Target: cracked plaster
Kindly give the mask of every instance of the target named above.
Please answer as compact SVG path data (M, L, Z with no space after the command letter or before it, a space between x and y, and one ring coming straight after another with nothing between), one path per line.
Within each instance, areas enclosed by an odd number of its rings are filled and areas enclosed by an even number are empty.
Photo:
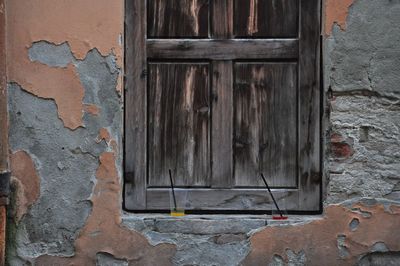
M84 94L84 88L78 76L76 65L71 63L73 59L71 55L78 60L83 60L88 52L95 48L104 56L111 53L115 55L114 61L122 66L123 51L121 41L121 35L123 31L123 0L116 0L111 2L107 0L90 0L80 1L78 6L67 1L41 0L6 0L7 28L8 35L7 42L7 73L8 81L18 83L25 90L39 97L54 100L57 106L58 115L66 127L73 129L83 126L84 107L82 101ZM43 40L48 43L59 45L58 49L54 48L50 56L38 63L36 52L43 53L45 47L39 43ZM122 75L119 75L117 90L121 92ZM32 44L36 47L28 51ZM48 65L58 66L52 68ZM38 41L39 45L34 45Z
M11 148L15 153L22 149L33 161L41 181L40 196L27 210L16 230L15 248L10 251L10 265L23 265L36 260L37 265L76 263L107 265L201 264L232 265L238 264L303 265L321 257L346 264L358 262L363 266L372 261L396 261L399 248L396 227L399 222L398 202L376 201L357 203L360 196L389 197L400 200L393 192L398 184L399 165L395 162L398 139L398 66L399 52L396 45L399 37L394 28L398 19L399 0L378 0L335 1L341 5L326 22L325 30L333 28L332 34L325 41L327 82L335 94L331 116L332 128L343 136L355 140L351 144L354 153L347 159L330 159L331 176L327 203L336 203L348 198L354 198L351 202L326 207L323 219L285 224L278 223L265 227L260 224L248 232L216 231L204 230L207 226L199 225L200 234L193 234L195 228L181 226L181 233L171 221L159 221L155 227L128 228L121 222L120 203L121 149L121 103L115 91L122 55L120 36L122 29L122 1L115 2L86 0L78 7L49 1L8 0L9 32L16 32L9 41L10 48L9 93L11 120ZM266 240L278 237L287 236L284 242ZM327 18L330 6L334 1L327 1ZM39 20L36 15L43 12L44 19ZM354 218L359 221L358 226L351 225ZM82 18L91 22L82 26ZM121 242L129 244L120 250ZM42 30L50 23L49 32ZM72 95L64 94L72 87ZM229 254L226 260L221 254ZM382 36L381 28L387 30ZM45 75L49 80L42 80Z
M42 254L54 254L68 256L74 255L74 241L91 211L90 197L93 186L96 182L95 172L99 165L99 158L102 153L113 150L104 142L95 142L102 128L107 128L114 141L120 145L120 125L122 120L120 100L115 89L118 72L112 73L107 65L110 61L100 55L96 50L91 50L83 61L79 61L76 66L82 83L85 88L84 103L100 105L102 111L97 115L86 113L84 117L85 128L79 128L73 131L65 127L57 116L55 102L35 97L25 92L16 83L9 85L10 135L10 146L13 151L24 150L38 161L37 166L38 173L41 178L40 197L32 206L18 226L16 236L16 248L17 256L29 259ZM116 161L121 162L121 156L116 152Z

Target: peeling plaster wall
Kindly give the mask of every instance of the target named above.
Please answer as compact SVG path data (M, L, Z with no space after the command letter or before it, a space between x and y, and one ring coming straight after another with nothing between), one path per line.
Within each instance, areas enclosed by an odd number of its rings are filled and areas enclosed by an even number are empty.
M328 91L327 95L330 112L330 124L331 154L328 159L330 172L327 199L327 203L336 203L349 198L360 197L384 197L399 200L400 178L400 41L400 0L356 0L349 8L345 31L338 26L334 24L332 35L325 40L325 87Z
M324 0L324 85L326 152L324 163L325 174L324 213L320 216L291 216L288 222L274 222L263 216L192 216L177 218L154 214L144 215L125 214L121 209L123 106L122 89L123 27L124 0L8 0L6 4L7 26L8 95L10 124L10 139L12 178L12 204L9 209L7 252L7 264L13 265L400 265L400 117L400 0Z
M41 98L54 99L58 109L58 115L66 127L73 129L84 125L82 120L84 89L75 65L70 62L59 60L55 65L50 64L59 56L64 57L69 55L61 54L67 44L70 48L69 53L79 60L84 59L88 51L95 48L104 56L111 54L115 55L115 60L121 67L123 55L122 39L123 29L123 0L114 1L102 0L68 1L40 0L7 0L6 5L8 34L7 41L8 80L19 84L27 91ZM48 60L42 62L35 60L36 49L28 55L28 50L34 43L44 41L58 45L63 44ZM121 75L116 89L121 91Z

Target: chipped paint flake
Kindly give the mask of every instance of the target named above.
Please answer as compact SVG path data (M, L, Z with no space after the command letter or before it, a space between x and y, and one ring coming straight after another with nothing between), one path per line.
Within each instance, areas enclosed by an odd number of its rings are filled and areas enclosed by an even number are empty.
M266 265L273 261L274 254L280 256L287 262L288 258L286 254L287 248L296 252L304 251L305 257L310 259L306 263L306 265L354 265L361 254L368 253L375 243L380 242L384 243L391 250L400 250L400 231L397 229L400 222L399 206L391 206L389 211L382 205L367 206L359 203L353 205L351 209L337 205L331 205L326 208L324 218L301 226L279 226L269 227L253 235L250 241L252 248L250 254L246 259L244 265ZM353 219L358 219L359 223L355 231L349 225ZM365 217L358 210L366 211L371 213L371 217ZM345 252L340 257L340 248L345 248ZM338 241L340 242L339 248Z
M99 134L96 140L97 143L101 142L103 140L107 142L108 143L110 142L111 138L109 131L105 128L102 128L99 130Z
M36 265L95 265L96 259L96 255L100 252L104 252L110 254L117 259L121 259L129 261L133 265L171 265L171 259L175 252L175 245L167 244L160 244L155 246L151 246L144 236L134 231L129 230L121 225L121 215L120 211L121 199L121 193L118 173L115 163L115 157L113 152L103 152L100 157L100 165L96 173L97 181L91 199L93 206L92 212L75 243L76 252L74 257L66 258L46 255L39 257L36 261Z
M40 192L40 178L36 170L34 163L28 153L24 151L17 151L10 156L10 161L12 174L13 178L13 182L16 186L16 196L15 201L16 205L15 212L16 222L20 221L24 214L26 214L30 206L39 198Z
M93 115L99 115L100 111L99 107L97 105L91 104L84 104L84 108L85 112L86 112Z
M110 1L106 0L91 0L79 1L73 4L69 1L39 0L13 0L7 2L7 31L13 34L8 34L7 45L8 78L9 82L16 82L29 92L39 97L50 99L54 99L57 105L59 116L65 126L71 129L75 129L83 125L82 116L85 108L82 103L84 90L74 65L70 64L65 68L56 68L47 66L37 62L33 62L29 60L28 50L34 42L44 41L58 45L67 42L75 58L84 59L87 53L95 48L104 56L111 53L115 54L118 64L122 66L123 49L119 41L120 36L123 31L123 0ZM121 83L115 88L121 91Z
M340 27L341 31L346 29L346 21L348 14L349 7L353 4L354 0L326 0L325 5L325 33L328 37L331 34L334 24L336 24Z

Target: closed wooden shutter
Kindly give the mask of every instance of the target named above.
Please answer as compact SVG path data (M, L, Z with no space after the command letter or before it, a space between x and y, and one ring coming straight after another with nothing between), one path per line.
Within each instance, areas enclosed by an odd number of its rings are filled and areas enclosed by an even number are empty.
M188 208L193 210L216 211L246 211L269 210L274 208L259 174L264 173L279 203L284 204L289 211L318 211L320 207L320 187L321 183L320 152L319 21L320 4L318 0L126 0L126 13L125 152L125 208L129 210L169 210L169 189L168 168L174 173L175 185L188 190Z

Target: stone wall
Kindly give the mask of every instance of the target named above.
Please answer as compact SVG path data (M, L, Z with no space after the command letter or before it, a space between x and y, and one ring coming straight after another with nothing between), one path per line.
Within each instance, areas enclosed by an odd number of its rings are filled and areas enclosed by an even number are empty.
M334 26L332 35L325 40L325 74L327 93L330 109L330 128L331 150L329 158L329 181L327 203L336 203L349 198L360 197L383 197L399 200L400 162L400 66L400 31L398 25L400 25L400 1L390 1L382 0L374 1L360 0L354 2L349 11L346 30L342 31L338 26Z
M400 120L400 0L325 0L324 5L324 40L323 44L325 157L324 162L324 214L316 216L291 216L287 222L274 222L267 216L225 216L221 215L189 216L179 219L157 214L143 215L124 213L122 209L122 165L123 99L121 95L123 68L123 0L92 0L72 1L38 0L7 0L6 4L8 43L8 90L12 179L12 204L9 209L7 252L8 265L356 265L400 265L400 134L399 130Z

